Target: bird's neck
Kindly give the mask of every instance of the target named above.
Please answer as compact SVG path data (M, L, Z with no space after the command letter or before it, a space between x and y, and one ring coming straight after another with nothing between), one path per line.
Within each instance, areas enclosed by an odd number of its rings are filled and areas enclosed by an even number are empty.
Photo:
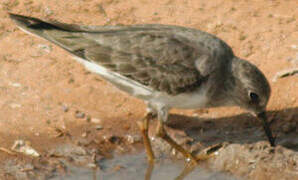
M241 83L238 72L237 67L241 60L239 58L235 57L232 60L231 58L231 63L230 67L227 72L227 76L225 79L223 91L222 91L226 99L228 99L227 104L227 106L233 106L237 105L234 100L235 95L238 90L237 88L239 87L238 84Z

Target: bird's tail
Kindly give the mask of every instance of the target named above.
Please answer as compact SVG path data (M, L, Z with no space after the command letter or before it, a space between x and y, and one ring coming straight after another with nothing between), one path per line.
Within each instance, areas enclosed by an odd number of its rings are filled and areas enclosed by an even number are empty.
M9 15L10 17L16 24L20 29L28 33L43 37L47 39L47 38L43 36L44 29L45 30L47 30L56 29L55 25L48 23L36 18L19 15L10 13Z
M43 30L56 30L58 29L62 31L75 32L86 32L87 30L82 26L72 24L68 24L62 23L55 21L50 22L46 22L37 18L20 15L11 13L9 13L10 18L17 24L17 26L23 29L35 34Z
M46 22L36 18L30 17L14 14L9 14L11 19L15 22L18 27L25 32L45 39L53 43L74 54L80 57L80 50L85 49L87 46L96 45L96 44L92 38L88 38L83 35L84 32L88 32L82 26L70 24L66 24L58 22Z

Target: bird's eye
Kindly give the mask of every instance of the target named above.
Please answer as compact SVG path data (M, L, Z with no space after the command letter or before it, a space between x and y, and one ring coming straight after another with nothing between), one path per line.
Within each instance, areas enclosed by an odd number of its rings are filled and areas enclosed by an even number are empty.
M251 102L256 103L259 101L259 97L256 93L252 92L250 92L249 97L250 95Z

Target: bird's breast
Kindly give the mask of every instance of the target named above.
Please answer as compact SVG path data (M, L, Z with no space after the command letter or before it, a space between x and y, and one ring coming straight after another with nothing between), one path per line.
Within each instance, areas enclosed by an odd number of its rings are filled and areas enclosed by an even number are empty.
M209 97L208 99L207 91L208 91L206 87L204 86L199 87L199 88L192 92L183 93L175 95L170 95L163 93L157 92L154 97L149 101L152 103L161 104L165 104L163 105L170 108L187 109L194 109L208 107Z

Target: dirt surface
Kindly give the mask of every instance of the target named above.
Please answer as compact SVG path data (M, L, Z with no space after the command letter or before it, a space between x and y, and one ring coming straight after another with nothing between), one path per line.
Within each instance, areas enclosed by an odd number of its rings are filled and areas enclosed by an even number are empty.
M179 25L203 30L216 35L228 43L237 55L255 64L264 72L272 87L272 94L268 108L274 134L278 136L276 149L269 147L259 122L239 108L224 108L193 110L173 110L168 130L177 141L187 144L188 148L195 149L226 141L226 146L219 151L219 155L203 163L202 167L216 171L221 171L245 179L298 179L298 79L296 75L276 79L275 75L284 70L298 68L298 0L267 0L263 1L227 0L208 1L200 0L137 0L122 1L116 0L75 0L71 1L49 0L1 0L0 5L0 156L1 164L0 175L1 179L45 179L65 173L67 169L65 161L84 166L97 166L100 159L108 157L112 152L123 153L133 153L142 150L142 143L135 121L143 117L145 110L144 103L119 91L96 75L88 72L79 64L75 62L67 52L45 41L21 32L8 17L7 11L25 15L71 23L90 25L159 23ZM42 156L35 158L8 151L17 139L26 141ZM170 156L166 152L171 150L156 138L153 143L156 154ZM152 135L154 131L154 123L152 123Z

